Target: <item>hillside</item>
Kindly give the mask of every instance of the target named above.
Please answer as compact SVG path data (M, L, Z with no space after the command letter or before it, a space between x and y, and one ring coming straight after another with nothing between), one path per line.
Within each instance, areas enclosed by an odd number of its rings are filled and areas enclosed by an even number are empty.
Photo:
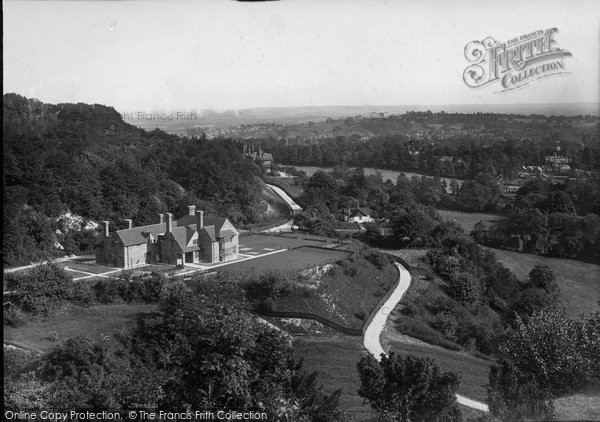
M68 245L63 252L55 248L53 219L67 212L95 221L109 220L111 227L124 228L124 218L131 218L135 225L153 223L158 213L170 212L181 216L189 204L195 204L209 215L227 216L236 226L252 226L271 223L286 217L284 207L268 194L260 177L261 171L254 163L243 156L239 145L233 141L213 142L202 139L183 139L158 130L146 132L124 122L121 115L111 107L82 104L46 104L14 94L5 94L3 103L4 201L4 264L12 266L66 253L89 252L93 242L89 235L75 234L64 242Z

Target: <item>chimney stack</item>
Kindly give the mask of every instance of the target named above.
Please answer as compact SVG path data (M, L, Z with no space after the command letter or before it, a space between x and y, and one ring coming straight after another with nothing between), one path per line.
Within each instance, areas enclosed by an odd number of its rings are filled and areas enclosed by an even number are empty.
M125 220L128 224L128 229L134 228L133 227L133 220L131 219L125 219Z
M193 216L194 215L195 215L196 206L194 205L189 205L188 207L188 211L189 215Z
M166 213L167 220L166 221L166 230L165 234L169 234L172 230L172 213Z
M202 230L204 226L203 215L204 214L202 210L198 210L200 211L196 211L196 216L197 224L196 222L198 232Z
M158 214L159 216L159 222L160 224L164 223L164 214L160 213L162 214Z
M106 237L110 237L109 225L109 221L103 221L104 229L104 236Z

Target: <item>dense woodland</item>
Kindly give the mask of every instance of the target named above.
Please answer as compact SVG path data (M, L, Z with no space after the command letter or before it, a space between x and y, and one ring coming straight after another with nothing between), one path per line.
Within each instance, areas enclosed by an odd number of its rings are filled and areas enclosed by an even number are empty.
M94 231L68 230L60 226L59 217L68 212L96 221L109 220L112 227L123 228L125 218L132 218L135 225L155 223L158 213L171 212L178 216L184 213L187 205L195 204L210 215L227 216L236 226L261 223L266 206L260 195L263 185L260 179L261 170L252 162L243 157L240 146L233 141L211 142L204 139L184 139L156 130L148 132L124 123L119 113L112 108L100 105L72 104L49 105L13 94L5 94L3 100L3 141L4 163L3 193L4 205L4 265L21 264L62 253L54 244L57 239L65 248L65 252L88 253L93 249ZM57 237L56 230L62 230Z
M493 141L474 138L467 135L446 139L435 143L423 141L411 141L406 135L393 135L376 137L367 141L348 137L339 137L322 140L318 143L285 145L282 141L261 140L264 146L273 152L274 157L277 162L293 165L332 166L342 164L355 167L372 167L393 170L415 171L427 174L464 179L471 179L481 172L489 173L495 176L514 177L522 165L543 165L545 161L544 156L553 154L557 146L561 146L561 152L572 158L573 166L593 170L600 170L600 126L588 132L579 134L570 129L565 136L558 128L549 133L543 133L543 140L522 139L518 138ZM444 156L453 158L450 160L442 160ZM564 139L560 143L555 139Z

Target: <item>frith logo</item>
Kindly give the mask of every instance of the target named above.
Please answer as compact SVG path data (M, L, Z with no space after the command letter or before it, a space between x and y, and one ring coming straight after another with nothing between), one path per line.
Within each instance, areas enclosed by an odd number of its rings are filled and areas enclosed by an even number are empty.
M567 73L565 69L564 58L572 56L569 51L558 48L554 36L558 31L556 27L523 35L502 43L491 37L487 37L481 41L473 41L467 44L464 51L465 58L471 63L464 71L463 78L466 85L472 88L478 88L498 81L502 88L498 93L525 86L535 80Z

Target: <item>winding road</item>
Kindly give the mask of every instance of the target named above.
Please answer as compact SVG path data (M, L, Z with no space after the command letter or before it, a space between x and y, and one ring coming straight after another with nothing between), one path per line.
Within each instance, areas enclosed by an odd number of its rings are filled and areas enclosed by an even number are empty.
M364 347L379 361L382 354L387 355L380 342L380 336L386 324L389 315L400 301L410 285L411 277L409 272L401 263L395 262L399 272L399 279L397 285L391 295L381 306L374 316L364 332ZM480 411L489 412L489 408L487 404L456 394L457 402L463 405ZM277 186L267 184L267 186L277 193L290 207L294 214L302 209L287 193ZM293 223L293 218L283 225L267 230L267 232L286 231L290 231Z
M269 188L273 190L276 194L280 196L283 201L285 201L292 211L292 216L298 212L302 211L302 208L282 189L274 185L266 184ZM293 216L292 218L282 225L269 229L268 229L263 232L270 233L276 233L280 232L291 231L294 220Z
M382 354L387 355L380 342L380 336L386 324L389 315L394 309L410 286L411 277L409 271L403 266L396 262L399 272L399 280L393 292L390 296L381 306L367 327L364 333L364 347L379 361ZM456 394L457 402L463 405L480 411L489 412L489 408L487 404Z

